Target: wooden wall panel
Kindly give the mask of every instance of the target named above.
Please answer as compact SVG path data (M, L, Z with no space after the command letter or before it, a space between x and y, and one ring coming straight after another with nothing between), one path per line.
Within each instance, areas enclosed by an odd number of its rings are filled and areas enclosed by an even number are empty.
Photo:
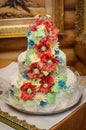
M15 51L11 51L3 52L0 53L0 59L4 59L5 60L6 59L11 60L11 59L15 61L16 60L17 61L18 54L19 55L22 51L23 50L18 51L20 50L16 51L15 49Z
M59 37L60 45L61 48L67 48L74 47L76 43L75 41L75 37L74 30L70 29L71 30L66 30L64 31L64 35Z
M86 42L85 44L81 42L82 43L77 43L75 47L75 52L76 54L79 58L80 59L82 60L80 61L86 65Z
M76 7L77 0L65 0L64 3L65 9L69 9L69 10L77 8Z
M66 54L67 64L68 66L72 66L70 65L74 66L77 62L78 60L75 54L74 48L65 48L61 50Z
M10 64L11 62L16 61L17 61L17 58L20 53L25 50L26 50L27 46L27 39L22 37L23 38L4 38L0 39L0 68L4 67Z
M80 74L86 76L86 65L79 60L76 64L75 67L75 68L79 73Z
M4 38L0 39L0 52L6 51L10 51L21 50L25 50L27 45L27 39L22 37L23 38Z
M65 11L65 12L64 16L65 14L64 23L64 28L67 29L74 29L75 27L75 11L69 10Z
M75 52L74 48L76 44L75 37L75 25L76 11L75 13L76 9L76 6L77 0L71 0L73 1L68 0L64 0L64 30L65 28L64 32L64 36L63 36L59 39L60 41L60 46L61 48L65 53L67 57L67 65L70 66L72 70L75 70L75 64L76 64L78 60L76 55Z

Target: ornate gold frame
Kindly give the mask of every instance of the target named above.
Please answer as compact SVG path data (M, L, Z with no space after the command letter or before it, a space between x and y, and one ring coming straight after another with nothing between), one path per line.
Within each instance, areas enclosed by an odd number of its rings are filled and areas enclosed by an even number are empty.
M9 126L17 130L41 130L34 125L31 125L26 122L26 120L21 120L16 117L17 116L12 116L7 112L3 112L0 108L0 122L1 122L8 125Z
M63 32L64 30L64 0L51 0L53 1L52 4L52 16L54 20L55 25L60 29L60 32Z
M28 24L32 23L34 19L35 18L18 18L16 19L9 19L5 20L7 19L0 20L0 38L16 37L25 37L28 27ZM45 0L45 6L46 14L50 14L53 18L56 25L60 30L62 32L64 29L64 0ZM8 24L11 23L11 25Z

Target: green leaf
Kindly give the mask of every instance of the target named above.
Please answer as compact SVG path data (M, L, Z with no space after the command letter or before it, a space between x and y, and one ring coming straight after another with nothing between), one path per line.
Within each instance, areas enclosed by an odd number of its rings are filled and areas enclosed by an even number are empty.
M28 66L31 64L30 55L34 53L35 51L35 49L29 49L29 51L27 51L25 58L25 62L27 65Z
M48 72L44 70L42 71L45 76L46 76L50 73Z
M60 73L58 76L59 80L67 81L67 77L64 75Z
M46 98L47 98L47 102L50 104L54 104L56 100L56 96L55 93L47 93Z
M19 100L18 97L14 96L12 97L11 97L10 101L11 99L11 101L14 105L18 105L19 104Z
M33 100L28 100L24 102L26 103L25 104L29 107L34 107L34 103Z
M13 87L14 93L19 93L20 91L21 90L17 87L15 86Z
M51 88L53 92L58 92L59 94L60 90L58 84L59 83L55 83L52 87L53 88Z
M38 78L37 80L32 80L32 84L36 86L36 91L38 91L40 86L40 80L42 79Z

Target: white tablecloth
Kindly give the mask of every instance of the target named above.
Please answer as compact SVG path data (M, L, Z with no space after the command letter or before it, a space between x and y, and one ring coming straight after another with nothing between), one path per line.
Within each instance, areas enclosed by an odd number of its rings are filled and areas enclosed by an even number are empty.
M47 116L37 116L26 114L20 112L15 110L16 109L13 109L6 104L0 100L0 106L3 111L9 112L9 114L13 116L17 116L18 118L22 120L26 120L29 124L33 125L37 125L35 126L42 129L46 129L47 130L53 126L58 123L66 117L80 106L84 103L86 102L86 81L85 79L83 84L83 81L81 85L82 89L84 89L83 95L80 103L76 106L69 110L61 113ZM10 77L15 71L18 67L16 62L12 62L10 65L2 69L0 69L0 79L2 79L2 78L7 81L9 82L10 81ZM86 79L86 78L82 77L82 78Z

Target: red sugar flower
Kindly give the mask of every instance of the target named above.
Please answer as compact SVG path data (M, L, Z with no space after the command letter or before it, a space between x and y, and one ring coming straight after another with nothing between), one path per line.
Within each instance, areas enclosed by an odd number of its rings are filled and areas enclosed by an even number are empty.
M37 18L36 21L37 25L45 24L44 23L45 21L43 19Z
M43 73L41 72L41 68L37 62L31 64L29 69L27 73L28 77L31 78L35 79L36 80L38 78L43 77Z
M21 97L22 99L26 101L27 100L31 100L34 96L36 92L36 87L30 83L24 83L20 88L22 92Z
M55 29L57 28L53 29L51 33L47 36L49 38L46 38L50 41L57 40L58 38L59 33L59 29Z
M30 24L29 29L30 27L31 31L37 31L37 25L35 24Z
M53 26L53 22L51 21L47 21L43 24L45 24L46 29L48 32L48 34L51 30L52 32Z
M59 29L55 28L54 30L53 28L52 35L52 40L56 40L59 34Z
M45 76L44 78L43 76L40 82L41 86L40 84L39 92L41 92L46 93L51 92L51 88L54 83L54 81L53 77L49 76Z
M48 41L48 38L45 38L41 40L40 41L37 45L36 43L35 46L34 46L37 51L37 52L40 57L43 53L48 52L46 53L51 53L51 49Z
M48 72L53 72L56 68L56 67L59 62L59 60L53 56L49 55L51 54L46 53L42 55L41 58L41 63L44 65L41 67L44 67L42 68Z

